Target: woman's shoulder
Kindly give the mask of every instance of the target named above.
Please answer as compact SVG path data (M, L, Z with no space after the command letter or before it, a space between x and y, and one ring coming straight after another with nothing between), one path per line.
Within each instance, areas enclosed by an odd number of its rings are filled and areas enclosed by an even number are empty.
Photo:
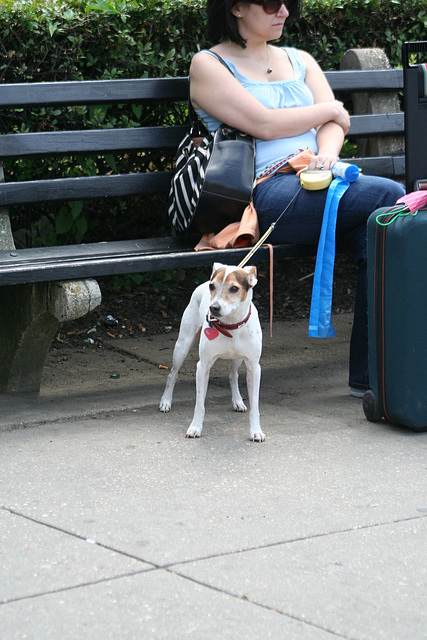
M208 49L201 49L203 50L198 51L193 55L191 60L191 64L195 63L198 64L201 62L209 56L209 57L214 55L213 52Z
M301 77L305 78L307 73L313 72L319 70L319 66L314 57L308 52L304 50L295 48L283 47L283 49L288 55L293 65L295 70L299 70Z
M284 47L284 50L288 52L288 54L296 56L305 66L309 66L318 65L315 59L310 53L305 50L293 48Z
M211 49L203 49L194 54L190 66L190 75L195 72L203 72L207 70L210 71L214 69L212 62L217 63L219 62L234 75L236 70L235 68L235 64L224 56L222 51L216 51L215 46Z
M209 49L202 49L198 51L193 55L192 60L197 60L213 58L217 58L222 55L220 48L217 51L218 47L219 46L215 46Z
M214 51L210 49L202 49L194 54L191 61L191 67L202 67L211 59L218 59L218 54Z
M207 66L209 63L210 59L214 59L215 57L214 53L208 49L204 49L199 51L194 54L191 60L189 72L190 72L190 78L197 74L206 72Z
M289 56L290 57L294 57L298 59L298 58L305 63L314 60L313 56L308 52L304 50L293 47L281 47Z

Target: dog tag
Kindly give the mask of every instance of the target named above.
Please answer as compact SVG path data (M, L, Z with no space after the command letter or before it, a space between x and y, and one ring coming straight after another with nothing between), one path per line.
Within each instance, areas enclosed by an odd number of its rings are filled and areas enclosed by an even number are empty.
M208 326L210 327L205 328L204 332L208 340L212 340L218 337L219 333L218 329L216 327L212 327Z

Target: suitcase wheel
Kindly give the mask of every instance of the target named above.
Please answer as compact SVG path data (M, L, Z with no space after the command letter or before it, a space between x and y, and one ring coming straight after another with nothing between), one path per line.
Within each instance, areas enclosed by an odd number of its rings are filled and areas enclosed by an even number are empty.
M374 393L372 390L368 390L365 394L363 398L363 409L366 417L369 421L374 422L379 422L382 418L382 414L380 410Z

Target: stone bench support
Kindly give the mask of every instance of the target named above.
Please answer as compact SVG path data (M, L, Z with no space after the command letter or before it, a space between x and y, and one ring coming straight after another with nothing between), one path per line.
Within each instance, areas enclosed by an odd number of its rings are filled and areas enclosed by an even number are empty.
M401 111L398 92L385 91L372 93L352 93L354 115L363 115L381 113L396 113ZM376 48L364 48L362 49L350 49L343 55L340 65L340 70L358 70L391 69L388 58L383 50ZM373 157L400 154L404 149L404 135L400 136L387 136L359 139L357 155Z

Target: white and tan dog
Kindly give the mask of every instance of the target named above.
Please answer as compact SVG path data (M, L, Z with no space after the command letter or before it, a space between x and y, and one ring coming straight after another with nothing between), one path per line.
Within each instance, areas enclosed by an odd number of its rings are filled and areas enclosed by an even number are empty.
M179 371L191 347L199 336L199 361L197 365L196 384L196 401L193 419L185 436L189 438L201 437L205 412L205 400L211 367L218 358L231 359L229 379L232 393L232 405L234 410L243 412L247 410L239 390L238 381L238 370L242 362L245 361L249 402L250 440L255 441L264 441L265 437L260 425L259 408L259 392L261 371L259 362L262 348L262 334L257 310L252 301L253 287L257 284L256 267L247 267L241 268L214 263L211 280L197 287L193 293L189 304L183 314L179 334L173 354L173 363L160 404L160 410L167 413L171 409L173 392Z

